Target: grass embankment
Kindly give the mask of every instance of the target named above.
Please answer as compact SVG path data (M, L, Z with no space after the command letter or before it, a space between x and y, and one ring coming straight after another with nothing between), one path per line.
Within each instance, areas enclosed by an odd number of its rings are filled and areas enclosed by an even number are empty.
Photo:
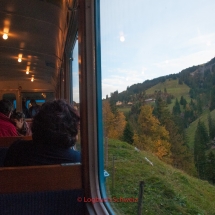
M190 126L186 129L187 141L187 142L190 148L193 149L195 134L196 129L199 121L200 120L205 123L204 124L208 130L208 118L209 110L205 110L201 116L189 125ZM212 112L211 110L211 115L212 119L215 119L215 110L213 110Z
M139 181L145 181L143 208L143 214L156 215L178 215L182 214L197 215L215 215L215 187L205 181L199 180L188 175L179 170L175 169L169 165L165 164L152 154L144 151L140 152L135 151L133 146L118 140L109 140L109 164L107 169L110 175L107 179L107 189L110 197L115 197L118 201L120 198L138 198L139 188ZM117 214L130 215L137 214L137 202L120 202L116 203L111 203ZM115 173L114 182L114 186L112 186L113 172L113 156L114 158ZM146 156L154 165L152 167L145 159Z

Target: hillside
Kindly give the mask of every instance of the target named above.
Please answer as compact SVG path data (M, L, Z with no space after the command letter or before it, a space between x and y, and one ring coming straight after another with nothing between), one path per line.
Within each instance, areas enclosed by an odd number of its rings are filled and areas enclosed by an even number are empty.
M208 182L199 180L190 176L179 170L175 169L171 166L164 163L150 153L144 151L140 152L135 151L133 146L118 140L109 140L109 151L108 149L109 156L108 171L110 175L107 179L107 189L109 196L107 197L124 198L138 198L139 182L145 181L143 207L143 214L156 215L181 215L185 214L194 215L215 215L215 187L209 184ZM137 202L121 202L119 203L111 203L112 206L117 214L121 214L130 215L137 214ZM148 163L145 159L146 156L153 164L153 166ZM114 184L113 181L113 176L114 174ZM113 174L113 168L115 173Z
M201 116L193 122L190 125L186 130L187 138L187 142L190 148L193 149L193 148L195 133L197 126L199 120L203 121L205 125L207 128L208 130L208 118L209 110L205 110ZM211 111L211 116L214 120L215 118L215 110Z
M178 83L178 79L174 80L175 79L168 79L164 82L161 82L156 85L152 87L147 90L146 91L146 95L150 95L154 94L155 91L159 91L164 92L165 88L167 92L167 93L173 95L174 97L171 104L168 105L169 110L172 111L176 97L180 102L181 95L182 96L188 101L186 102L190 102L190 98L189 94L190 88L185 84L180 84Z
M189 93L190 88L185 84L178 84L178 79L174 80L173 79L169 79L169 80L164 81L166 82L159 83L156 85L152 87L147 90L146 89L146 94L154 94L155 91L160 91L164 92L165 87L167 91L167 93L171 94L176 98L181 99L179 98L183 95L186 99L188 99L190 98Z

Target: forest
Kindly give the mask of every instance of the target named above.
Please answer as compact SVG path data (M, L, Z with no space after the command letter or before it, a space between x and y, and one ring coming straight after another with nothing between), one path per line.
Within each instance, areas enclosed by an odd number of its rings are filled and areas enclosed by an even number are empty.
M215 155L214 151L215 145L215 118L213 110L215 109L215 57L208 62L202 65L194 66L185 69L177 74L173 74L146 81L131 86L121 93L117 91L113 92L109 98L107 95L103 102L103 110L104 132L105 137L122 140L136 147L141 150L150 151L162 161L186 172L191 175L204 180L208 180L211 184L215 184ZM191 145L188 140L190 135L188 131L194 121L197 121L195 128L194 136ZM177 83L177 93L173 93L169 87L171 82ZM164 89L154 90L159 84L163 84ZM188 90L188 94L184 94L182 89L186 86ZM201 118L202 114L207 114L206 121ZM122 105L116 105L118 101Z

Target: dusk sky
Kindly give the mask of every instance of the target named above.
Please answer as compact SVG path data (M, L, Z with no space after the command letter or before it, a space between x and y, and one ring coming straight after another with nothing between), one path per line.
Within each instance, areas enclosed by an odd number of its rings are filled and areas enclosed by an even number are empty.
M169 74L177 73L188 67L205 63L215 57L215 0L119 0L100 0L101 8L101 38L102 60L102 98L117 90L120 92L126 90L127 86L130 86L136 83L141 83L147 79L151 79Z

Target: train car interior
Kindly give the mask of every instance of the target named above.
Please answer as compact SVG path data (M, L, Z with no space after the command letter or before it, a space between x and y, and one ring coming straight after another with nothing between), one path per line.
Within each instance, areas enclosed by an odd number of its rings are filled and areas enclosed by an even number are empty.
M77 164L67 164L45 166L21 167L0 167L0 214L108 214L113 213L107 202L98 202L94 205L90 199L96 198L105 198L105 183L103 161L103 151L101 87L100 43L99 0L0 0L0 7L0 83L0 99L10 99L17 111L22 111L23 103L28 109L32 98L40 105L49 100L61 98L66 100L73 104L74 93L78 93L80 100L78 106L81 118L80 125L80 146L82 157L82 162ZM2 148L7 148L15 139L9 137L0 139L0 156ZM78 65L78 76L79 88L78 92L73 90L74 71L76 68L72 65ZM75 47L78 51L74 57Z

